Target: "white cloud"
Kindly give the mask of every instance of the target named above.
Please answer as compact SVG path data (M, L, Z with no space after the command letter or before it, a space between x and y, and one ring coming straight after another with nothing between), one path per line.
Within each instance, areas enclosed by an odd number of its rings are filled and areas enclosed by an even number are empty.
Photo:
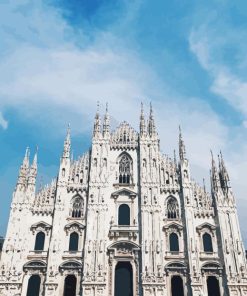
M229 146L229 129L209 106L198 98L181 97L176 92L172 92L169 88L137 55L125 48L119 48L120 40L109 34L98 34L92 46L85 46L85 39L82 34L80 50L73 43L74 38L73 33L68 41L65 32L70 29L55 10L48 9L40 1L38 6L32 9L25 9L27 12L25 16L21 12L21 6L17 9L4 7L5 15L9 17L4 22L9 24L0 33L5 43L11 45L9 50L0 61L0 108L12 107L20 110L24 108L23 116L31 117L34 121L48 119L50 124L62 120L66 122L74 120L74 114L82 114L82 119L75 122L72 128L81 131L92 125L92 120L96 107L96 101L109 102L110 113L118 121L127 120L137 128L141 100L147 107L149 98L154 101L155 116L161 140L162 150L172 155L173 151L178 145L178 125L181 124L187 149L187 153L192 165L193 175L197 180L203 176L208 177L210 161L210 149L217 151L223 149L227 155L236 186L243 188L245 183L244 175L238 176L234 172L238 170L242 171L243 167L238 167L242 161L238 158L233 162L233 152ZM216 71L211 59L208 40L194 33L190 37L190 47L205 70L215 75ZM243 93L246 87L239 84L237 80L231 85L223 76L216 75L212 87L213 91L231 100L233 94L237 95L239 108L246 108L243 104ZM63 117L55 113L48 114L48 108L63 109ZM17 19L17 31L13 35L13 25L8 20ZM7 127L4 119L0 117L0 124ZM22 4L30 5L30 1L22 0ZM236 148L240 144L236 141ZM241 190L240 195L244 196ZM52 128L48 131L52 133Z
M232 73L231 66L230 68L227 64L223 64L219 61L217 59L214 52L216 47L220 47L221 43L221 31L217 37L215 30L212 35L210 31L206 26L202 25L201 28L192 31L190 35L189 40L190 49L195 55L203 69L205 69L213 79L211 90L214 93L220 96L228 102L233 108L242 113L247 117L247 80L237 75ZM244 58L247 59L247 54ZM232 40L233 42L236 40Z
M0 111L0 125L3 129L7 129L8 125L8 121L4 118L2 113Z

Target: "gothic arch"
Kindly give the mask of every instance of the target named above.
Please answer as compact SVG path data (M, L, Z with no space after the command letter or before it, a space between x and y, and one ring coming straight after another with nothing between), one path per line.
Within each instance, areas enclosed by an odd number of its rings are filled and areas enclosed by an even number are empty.
M118 157L117 159L118 169L118 180L119 184L128 184L132 183L133 175L133 161L131 156L126 152L122 152Z
M172 195L169 195L166 201L166 215L167 219L172 220L178 220L179 218L179 203L177 199L177 198Z
M82 196L81 195L77 193L76 195L72 197L71 202L70 216L73 218L82 218L80 217L84 216L84 200Z

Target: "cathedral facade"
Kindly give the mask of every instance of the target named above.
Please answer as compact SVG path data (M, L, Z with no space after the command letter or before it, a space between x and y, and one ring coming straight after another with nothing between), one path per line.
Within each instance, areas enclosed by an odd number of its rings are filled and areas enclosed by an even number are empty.
M226 167L222 155L216 163L212 155L211 174L211 193L206 192L205 186L198 185L191 177L189 161L186 156L185 145L180 130L179 137L179 157L168 157L162 154L151 106L147 122L141 110L139 133L124 121L114 132L110 128L110 119L107 109L102 122L97 111L95 118L91 149L76 160L71 159L71 141L69 128L65 139L57 178L40 190L36 191L37 153L29 164L29 150L27 149L19 174L12 201L8 226L1 259L0 280L0 296L7 296L176 296L247 296L247 280L245 252L240 231L234 196L232 192Z

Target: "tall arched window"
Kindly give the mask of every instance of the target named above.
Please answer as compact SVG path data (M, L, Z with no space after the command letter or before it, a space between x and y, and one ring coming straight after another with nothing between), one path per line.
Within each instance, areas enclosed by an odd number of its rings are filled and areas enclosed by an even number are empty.
M64 288L64 292L63 296L76 296L76 288L77 280L75 276L73 275L67 275L65 279Z
M37 275L33 275L29 278L27 292L26 296L39 296L40 288L40 284L41 280L39 275L35 274Z
M179 210L178 203L176 199L177 198L171 197L170 197L167 203L167 218L170 219L178 219L179 217Z
M210 234L206 233L204 233L203 236L203 244L204 252L213 252L212 239Z
M35 243L35 245L34 250L36 251L40 251L44 250L45 235L44 232L38 232L36 236Z
M175 233L171 233L169 237L170 249L171 252L178 252L179 250L179 244L178 235Z
M129 184L131 180L131 161L130 157L126 154L123 154L119 162L119 183L124 184Z
M127 204L123 204L119 206L118 217L118 225L130 225L130 209L128 205Z
M70 234L69 247L69 251L78 251L78 247L79 237L78 233L74 232Z
M74 218L79 218L83 216L84 206L83 198L82 197L78 195L79 196L75 196L72 201L72 205L71 216Z
M171 295L174 296L184 296L184 292L183 281L181 277L176 275L172 277L171 282L171 293L172 291Z
M207 284L208 296L220 296L220 290L219 283L218 279L214 276L209 276L207 279Z

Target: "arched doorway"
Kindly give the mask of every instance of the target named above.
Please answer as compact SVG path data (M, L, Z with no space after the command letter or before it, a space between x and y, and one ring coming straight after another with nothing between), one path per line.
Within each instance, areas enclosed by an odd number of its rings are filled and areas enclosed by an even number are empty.
M118 263L115 270L115 291L114 296L133 296L133 271L130 262L118 262Z
M40 288L40 284L41 280L39 275L32 275L29 279L28 283L27 294L25 295L30 296L39 296Z
M64 291L64 295L62 296L76 296L76 285L77 281L75 276L73 275L69 275L65 278Z
M179 276L173 276L171 280L171 286L172 296L184 296L184 292L183 281L181 277Z
M207 284L208 296L220 296L220 292L219 283L218 279L214 276L208 276L207 280Z

